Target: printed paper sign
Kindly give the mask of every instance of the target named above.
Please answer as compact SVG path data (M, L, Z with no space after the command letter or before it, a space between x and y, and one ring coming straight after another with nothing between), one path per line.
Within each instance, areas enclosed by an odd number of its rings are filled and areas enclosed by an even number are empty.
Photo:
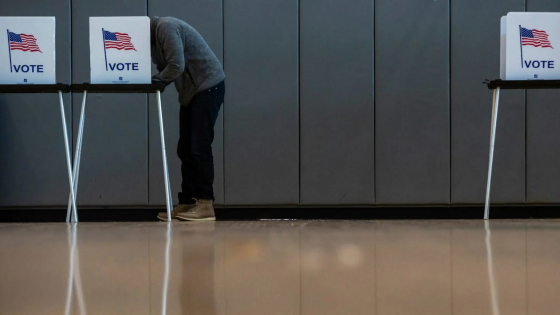
M3 40L0 40L0 84L56 84L55 37L55 17L0 17L0 39L3 35Z
M507 15L506 30L505 79L510 80L560 80L560 13L510 13Z
M151 61L150 38L150 22L149 17L90 17L90 53L91 83L101 84L151 83Z

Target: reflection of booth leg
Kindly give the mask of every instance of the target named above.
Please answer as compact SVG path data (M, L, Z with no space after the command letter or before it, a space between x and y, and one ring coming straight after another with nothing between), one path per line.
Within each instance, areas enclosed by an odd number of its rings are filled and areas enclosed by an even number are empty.
M72 238L75 225L67 225L68 244L70 248L69 261L69 267L68 284L66 302L65 311L64 315L71 315L72 310L71 309L73 292L74 262L75 241L76 240Z
M75 198L69 197L66 222L70 222L71 217L73 216L71 210L73 204L76 204L77 195L78 187L78 182L80 167L82 147L83 135L85 116L85 110L87 95L87 91L84 91L80 116L79 129L74 159L74 174L73 174ZM78 221L77 210L76 208L75 214L75 218L76 222Z
M164 180L166 196L167 213L168 221L171 221L172 201L171 189L170 185L168 167L167 161L165 144L164 129L162 113L161 99L161 95L160 91L157 91L157 102L159 118L160 131L162 151L162 155L164 174Z
M65 116L65 112L64 107L62 93L61 91L58 91L61 113L63 127L65 146L67 162L70 190L74 211L74 213L76 208L75 203L74 185L73 176L70 153L68 136L67 127ZM77 222L77 217L75 212L74 215L73 222Z
M486 236L487 263L488 273L490 285L490 293L492 305L492 314L499 315L500 313L498 294L494 272L493 256L492 251L491 232L488 219L483 223L485 224Z
M69 248L70 246L69 270L67 296L66 300L65 315L69 315L73 313L72 307L73 288L76 287L76 293L78 300L78 304L81 315L87 314L82 285L77 240L77 233L78 225L74 224L70 224L67 228Z
M172 230L171 222L168 222L167 226L166 235L166 242L165 261L164 282L163 286L162 307L162 315L167 315L167 311L168 289L169 285L170 263L170 256L171 250L172 240L171 236Z
M500 89L499 87L494 90L494 94L492 112L492 113L490 144L489 167L487 185L486 197L484 219L489 220L490 192L491 188L491 182L493 161L495 140L496 130L498 111L499 101Z

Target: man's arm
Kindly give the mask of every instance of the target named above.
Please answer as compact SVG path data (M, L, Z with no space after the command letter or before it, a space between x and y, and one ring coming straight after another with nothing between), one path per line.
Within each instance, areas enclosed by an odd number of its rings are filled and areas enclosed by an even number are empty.
M152 80L153 82L170 83L180 76L183 73L185 66L184 50L183 43L179 28L175 25L165 23L160 25L158 31L158 38L155 39L159 41L163 48L164 57L166 60L167 66L158 74L153 76Z

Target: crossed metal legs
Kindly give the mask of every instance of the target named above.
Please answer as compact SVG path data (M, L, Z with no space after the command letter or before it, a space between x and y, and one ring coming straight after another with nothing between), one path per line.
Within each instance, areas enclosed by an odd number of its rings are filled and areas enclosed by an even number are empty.
M65 147L67 163L68 173L69 177L70 193L70 198L74 211L74 218L72 222L77 222L77 217L75 201L75 195L74 180L71 161L68 134L67 125L65 115L65 111L63 102L62 91L58 91L61 114L63 128ZM69 219L67 215L67 223Z
M492 113L490 143L489 165L487 185L484 219L487 220L489 219L490 196L491 184L492 170L493 164L494 150L496 130L499 103L500 89L499 87L494 90Z
M75 193L73 198L71 195L69 198L67 213L66 222L78 222L77 210L76 203L76 193L78 190L78 181L80 165L81 157L83 135L83 131L85 114L85 108L87 96L87 91L84 91L81 110L78 136L76 145L76 149L74 157L74 166L73 179L74 187L73 189Z
M78 136L74 158L74 170L72 173L69 150L68 141L67 137L65 138L71 190L68 203L66 222L78 222L78 217L76 203L76 193L78 189L78 184L82 149L84 128L85 116L85 111L87 95L87 91L84 91L81 110ZM157 101L159 120L162 151L163 166L166 196L166 203L167 207L168 221L171 221L172 202L173 202L169 178L167 158L166 155L164 131L161 101L161 95L160 91L157 91ZM66 123L64 119L64 111L63 114L65 136L66 134ZM62 99L61 97L61 107L63 111Z

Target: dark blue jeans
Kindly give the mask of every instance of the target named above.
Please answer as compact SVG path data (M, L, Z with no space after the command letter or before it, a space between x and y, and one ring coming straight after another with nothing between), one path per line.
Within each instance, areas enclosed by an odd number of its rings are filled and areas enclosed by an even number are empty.
M224 100L225 92L225 83L223 82L212 88L196 94L188 106L181 106L180 113L180 137L177 150L178 157L181 159L182 187L182 192L179 193L179 204L190 204L194 202L191 198L214 200L213 186L214 178L214 166L212 149L212 145L214 138L214 126Z

